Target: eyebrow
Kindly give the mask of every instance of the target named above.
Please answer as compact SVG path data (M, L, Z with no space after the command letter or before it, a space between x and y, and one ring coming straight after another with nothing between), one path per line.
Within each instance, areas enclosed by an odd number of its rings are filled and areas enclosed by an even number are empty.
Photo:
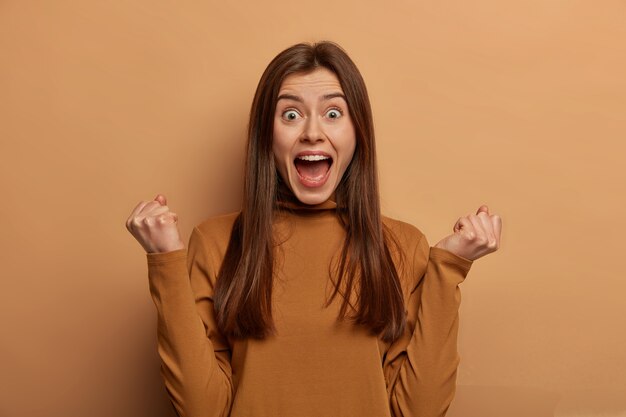
M290 94L282 94L278 96L277 101L283 99L287 99L299 102L303 102L302 98L296 95ZM340 92L336 92L334 93L330 93L323 96L322 95L323 100L329 100L333 98L339 97L345 99L343 100L347 102L346 98L344 94Z

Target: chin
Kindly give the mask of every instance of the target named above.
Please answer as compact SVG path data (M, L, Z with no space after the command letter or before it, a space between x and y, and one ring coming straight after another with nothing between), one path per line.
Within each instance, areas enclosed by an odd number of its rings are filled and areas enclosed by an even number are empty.
M301 193L296 193L296 196L300 202L310 205L315 205L320 204L326 201L330 198L331 193L326 193L323 195L321 195L317 193L314 195L308 195L310 194L306 193L303 195L297 195Z
M334 190L331 186L331 181L328 181L325 186L316 188L312 187L306 187L299 183L294 184L291 180L289 185L293 193L300 202L309 205L315 205L323 203L329 199L332 195Z

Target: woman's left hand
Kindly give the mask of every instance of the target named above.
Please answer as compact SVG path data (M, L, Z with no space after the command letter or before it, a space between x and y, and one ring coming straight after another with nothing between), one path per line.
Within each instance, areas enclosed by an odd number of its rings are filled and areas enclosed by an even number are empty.
M475 214L470 214L464 217L459 218L453 227L454 233L446 237L437 243L435 247L441 248L472 261L497 250L500 246L501 228L502 222L500 217L496 214L490 215L488 205L482 205Z

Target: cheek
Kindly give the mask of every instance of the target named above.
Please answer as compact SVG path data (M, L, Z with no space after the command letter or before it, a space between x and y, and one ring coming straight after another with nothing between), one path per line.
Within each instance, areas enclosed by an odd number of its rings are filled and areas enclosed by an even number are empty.
M278 170L282 173L286 173L287 167L286 165L289 158L290 152L288 141L285 140L285 137L279 129L274 128L274 133L272 141L272 149L276 166Z
M286 156L289 152L287 147L286 144L282 143L278 140L274 139L272 147L274 155L276 159L281 161L285 160Z
M282 127L276 124L275 123L273 130L273 138L272 142L273 144L273 148L279 150L286 150L289 146L289 137L288 132Z
M338 134L335 141L337 147L342 156L343 161L343 165L345 168L349 164L352 159L356 146L356 139L354 129L350 126L342 129L341 132L337 132Z

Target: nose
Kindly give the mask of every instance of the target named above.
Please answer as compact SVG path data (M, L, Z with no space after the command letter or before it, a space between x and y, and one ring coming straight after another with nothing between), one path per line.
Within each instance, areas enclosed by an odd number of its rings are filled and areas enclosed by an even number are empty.
M313 116L314 117L308 117L305 122L303 131L301 135L301 140L303 141L316 142L325 140L325 135L319 121L317 117Z

